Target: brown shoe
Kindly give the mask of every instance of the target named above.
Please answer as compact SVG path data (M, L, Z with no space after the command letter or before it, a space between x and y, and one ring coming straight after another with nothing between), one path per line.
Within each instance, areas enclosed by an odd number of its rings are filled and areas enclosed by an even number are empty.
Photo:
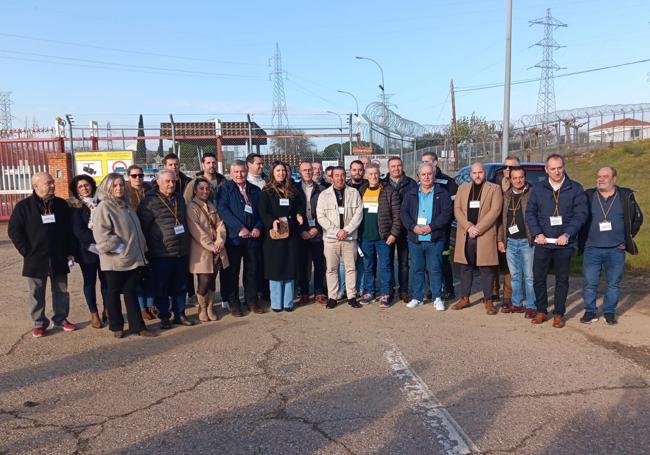
M230 312L233 317L242 317L242 315L241 310L237 307L232 307L231 305Z
M206 322L210 321L209 317L208 316L207 310L206 295L202 296L198 294L196 294L197 304L198 302L199 308L198 317L200 322Z
M541 324L547 321L548 319L547 315L546 314L541 312L537 312L535 316L532 318L531 323L536 324Z
M153 320L153 318L147 309L143 309L142 311L141 309L141 315L144 321L145 320Z
M553 318L553 327L556 328L563 328L565 325L565 323L562 315L554 315Z
M102 323L98 313L91 313L91 316L90 323L93 328L100 329L103 327L103 323Z
M486 314L491 315L496 315L498 312L497 308L493 304L492 300L486 300L484 301L484 305L486 312Z
M536 310L531 308L526 308L524 317L527 319L532 319L534 318L536 314Z
M469 296L464 296L466 297L461 297L457 303L450 307L454 310L461 310L470 306Z
M263 314L264 312L263 310L258 304L254 303L251 306L251 311L256 314Z
M151 315L152 319L152 320L158 318L159 313L157 308L154 306L155 307L151 307L147 308L148 313Z
M323 295L323 294L316 295L315 302L319 304L324 305L327 303L327 296Z
M514 313L514 307L509 303L502 303L500 311L503 313Z
M405 303L406 303L410 302L411 298L408 292L402 292L404 293L400 293L400 300L401 300Z
M302 295L300 298L298 305L305 305L309 303L310 299L308 295Z
M513 304L511 313L523 313L526 311L523 305L518 306L514 306Z

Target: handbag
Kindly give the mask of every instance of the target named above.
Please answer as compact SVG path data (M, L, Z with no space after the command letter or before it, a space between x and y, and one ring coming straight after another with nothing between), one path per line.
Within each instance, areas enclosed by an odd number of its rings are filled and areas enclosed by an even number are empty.
M279 219L278 227L278 231L271 229L269 231L269 235L272 240L278 240L287 239L289 236L289 225L287 219Z

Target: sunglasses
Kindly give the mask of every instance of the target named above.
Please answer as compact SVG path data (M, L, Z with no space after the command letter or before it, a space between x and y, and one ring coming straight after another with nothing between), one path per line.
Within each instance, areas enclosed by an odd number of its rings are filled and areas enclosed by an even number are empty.
M133 178L144 178L144 174L131 174L130 177Z

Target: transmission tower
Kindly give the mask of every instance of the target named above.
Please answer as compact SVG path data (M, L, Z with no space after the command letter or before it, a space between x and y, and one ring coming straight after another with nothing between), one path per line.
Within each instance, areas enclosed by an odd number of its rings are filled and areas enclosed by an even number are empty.
M553 32L556 28L567 27L568 25L552 17L550 8L548 8L544 17L529 21L530 25L544 25L544 38L533 45L543 47L543 56L542 60L532 67L541 69L541 74L538 97L536 114L539 123L544 124L548 123L550 115L554 113L556 109L554 86L554 74L556 70L563 69L554 60L553 56L554 50L563 47L557 43L553 37Z
M276 51L270 62L272 69L270 76L274 84L273 91L273 101L272 126L276 128L288 128L289 124L287 110L283 79L284 81L285 73L282 68L281 54L279 44L276 43Z
M11 100L11 92L0 92L0 137L8 136L9 132L5 133L2 131L8 131L12 129Z

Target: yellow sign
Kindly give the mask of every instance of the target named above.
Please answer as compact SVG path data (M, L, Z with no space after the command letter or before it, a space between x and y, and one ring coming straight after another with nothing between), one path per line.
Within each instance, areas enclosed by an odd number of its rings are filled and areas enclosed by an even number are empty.
M90 152L79 152L75 153L75 162L76 164L75 175L86 174L93 177L96 182L100 183L107 174L112 172L125 173L127 168L133 164L133 151L92 151Z

